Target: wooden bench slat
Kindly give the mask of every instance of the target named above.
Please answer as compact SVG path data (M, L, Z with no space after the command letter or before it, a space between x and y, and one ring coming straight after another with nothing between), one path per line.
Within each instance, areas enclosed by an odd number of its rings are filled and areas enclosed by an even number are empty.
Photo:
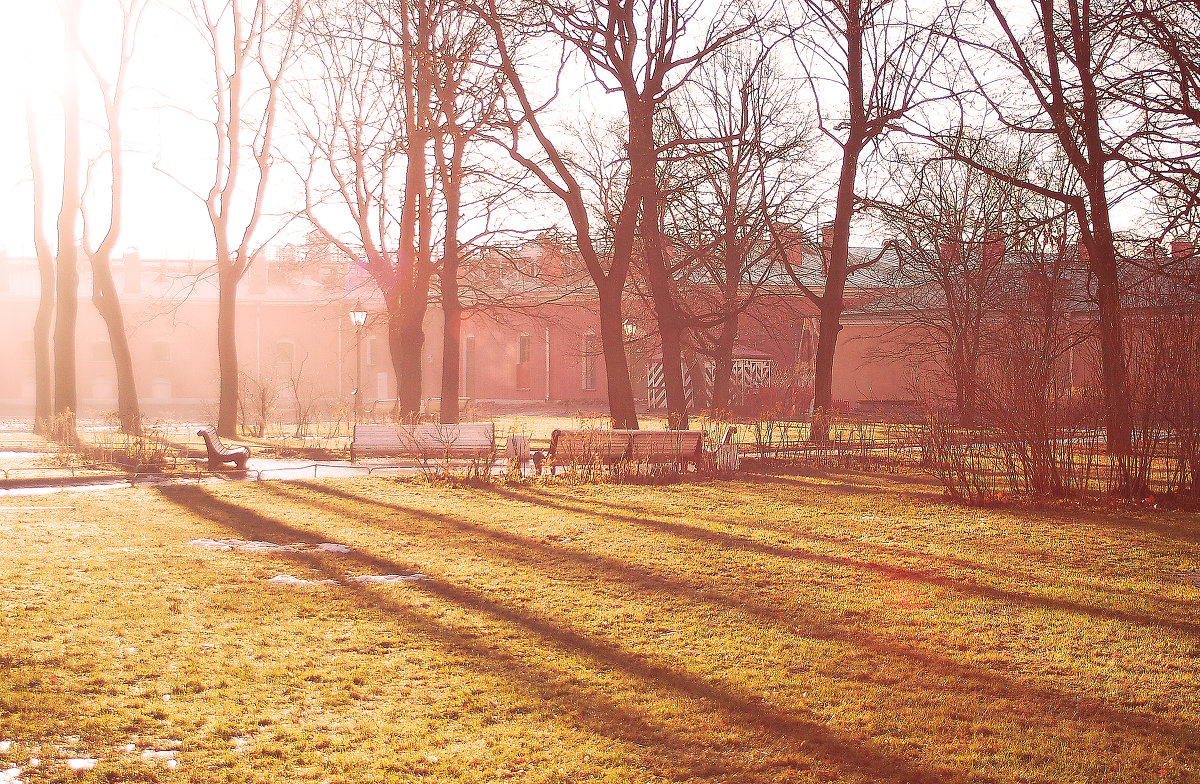
M551 467L594 464L611 465L624 461L664 465L675 463L686 468L689 463L698 466L703 457L704 432L697 430L653 431L613 429L609 430L581 430L559 429L552 432L550 445L543 462Z
M427 424L410 424L383 425L363 424L355 425L351 441L351 462L355 461L359 455L386 455L409 456L425 459L434 458L478 458L486 456L495 450L495 436L494 423L466 423L455 425Z

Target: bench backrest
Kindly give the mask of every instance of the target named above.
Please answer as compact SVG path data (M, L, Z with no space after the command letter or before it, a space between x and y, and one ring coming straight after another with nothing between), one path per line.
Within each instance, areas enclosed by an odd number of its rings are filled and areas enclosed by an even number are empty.
M352 438L355 451L361 452L380 451L392 451L400 453L435 455L442 453L459 453L466 452L483 454L494 449L495 434L494 423L438 424L425 423L415 424L377 425L361 424L355 425Z
M232 451L221 441L213 426L207 426L196 432L204 439L208 449L212 452L222 455L228 454Z
M693 461L699 460L702 455L704 432L696 430L659 431L645 430L632 432L630 459L651 462Z
M570 464L613 463L624 459L628 454L631 430L573 430L557 429L552 432L549 454L555 462L566 465Z

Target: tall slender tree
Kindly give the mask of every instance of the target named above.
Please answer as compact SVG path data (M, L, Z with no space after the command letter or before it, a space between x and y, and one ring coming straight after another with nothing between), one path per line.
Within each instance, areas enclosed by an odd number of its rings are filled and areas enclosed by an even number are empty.
M947 42L937 31L939 19L918 20L916 11L904 0L804 0L798 46L819 108L819 129L840 152L832 227L832 245L825 260L823 287L820 292L795 281L820 310L819 336L816 346L812 438L819 441L829 437L825 416L831 408L834 363L847 282L855 272L875 259L853 260L850 253L851 227L858 205L864 160L884 139L923 106L944 96L945 89L934 89L931 80ZM837 93L839 99L830 106L825 97Z
M90 239L91 229L97 221L91 210L82 209L84 222L83 245L92 270L93 286L92 300L105 323L115 367L119 423L123 433L141 432L141 416L131 353L121 305L111 268L111 260L121 233L124 204L124 146L122 111L140 21L147 6L146 0L123 0L119 5L121 23L114 75L110 75L96 53L83 50L83 57L98 87L105 115L106 155L108 162L108 195L107 226L100 244L93 246Z
M55 288L56 304L53 340L54 370L54 435L60 439L71 442L77 439L76 422L78 403L76 349L79 274L78 267L78 229L81 192L81 114L79 88L81 0L67 0L61 8L64 23L63 158L62 192L57 227L56 275Z
M1074 213L1081 238L1081 256L1094 279L1108 448L1118 456L1130 453L1132 441L1132 408L1125 351L1119 261L1112 209L1126 190L1117 180L1129 174L1130 164L1126 152L1145 131L1131 108L1120 101L1116 90L1134 63L1129 40L1121 35L1122 4L1093 3L1088 0L1031 0L1024 8L983 0L983 9L991 21L986 29L962 29L956 34L976 84L976 95L991 122L1017 135L1042 140L1047 156L1065 161L1070 177L1057 188L1013 176L973 157L957 137L942 136L943 147L950 154L1004 181L1009 181L1043 197L1059 201Z
M218 434L229 437L236 435L239 387L236 317L238 286L258 254L257 234L265 212L269 183L275 161L276 130L282 82L295 53L297 10L287 3L282 9L268 0L188 0L192 20L212 58L212 103L215 114L209 118L214 146L212 183L197 195L202 199L214 236L218 287L217 341L219 378Z
M51 434L51 424L54 418L53 361L51 334L54 319L56 274L54 253L47 231L42 205L46 203L46 176L38 142L39 130L31 97L27 92L25 99L25 113L28 144L32 175L32 201L34 245L39 275L39 299L34 324L35 392L35 409L34 432L44 436Z
M758 21L734 3L709 6L685 0L593 0L582 5L553 3L520 8L504 16L495 0L489 0L484 13L497 36L501 65L518 107L512 118L508 152L562 201L572 222L581 256L598 292L601 342L607 372L609 404L614 426L637 427L626 353L622 297L635 254L643 260L662 345L664 378L670 427L687 427L687 410L681 362L685 321L677 305L668 247L662 232L663 208L658 176L664 149L656 135L658 116L672 96L707 59L753 30ZM569 155L549 136L528 88L528 81L507 49L506 40L514 29L555 38L561 45L560 76L573 56L580 58L600 88L621 98L627 172L622 193L612 212L611 248L602 253L594 241L589 206ZM705 19L704 33L692 37L689 25ZM526 129L535 141L528 150L522 143Z

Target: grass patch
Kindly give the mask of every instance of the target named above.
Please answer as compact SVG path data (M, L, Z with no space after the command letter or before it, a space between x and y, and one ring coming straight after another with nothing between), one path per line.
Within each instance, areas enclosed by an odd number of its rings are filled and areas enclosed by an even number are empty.
M533 483L472 488L375 477L323 482L196 485L0 500L0 742L0 767L21 766L29 781L96 781L793 782L1186 782L1200 777L1200 591L1200 526L1195 515L1147 510L1086 511L1073 506L976 510L950 506L924 479L841 473L759 475L719 482L616 486ZM295 546L288 553L200 549L187 543L199 538L261 540ZM386 585L354 583L351 576L419 573L429 579ZM279 574L340 585L301 587L268 584ZM71 771L68 759L97 759L89 771ZM348 553L317 550L324 541L346 544Z

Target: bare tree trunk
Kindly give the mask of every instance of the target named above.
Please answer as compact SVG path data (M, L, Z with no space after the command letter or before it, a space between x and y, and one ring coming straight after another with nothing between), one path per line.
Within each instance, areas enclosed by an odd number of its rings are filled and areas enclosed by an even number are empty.
M634 400L633 391L625 345L624 323L621 302L623 285L614 285L614 281L597 281L601 345L605 362L607 390L613 427L620 429L638 429L639 425Z
M662 364L669 429L686 429L688 425L688 408L682 370L683 327L672 287L672 277L668 268L661 227L661 218L657 178L657 162L649 112L638 112L631 106L630 111L631 132L629 145L631 176L636 182L633 192L641 199L640 233L656 319L658 323L662 353Z
M80 114L78 87L79 23L81 0L70 0L63 12L65 22L64 69L64 161L62 199L58 222L58 238L56 280L57 305L54 328L54 437L70 442L77 440L75 422L78 412L76 361L76 336L78 304L78 249L77 224L80 199Z
M55 304L55 263L46 231L42 206L45 202L45 176L37 143L38 133L34 111L27 93L25 106L28 144L32 171L34 241L39 273L39 301L34 323L35 396L34 433L45 436L50 434L53 411L53 376L51 336Z
M237 288L240 276L232 264L219 265L218 278L218 298L217 337L219 380L219 406L216 426L218 434L227 437L235 437L237 433L237 417L239 394L238 382L239 378L235 323L237 298Z
M825 281L825 286L819 301L820 314L819 331L814 363L814 397L812 421L810 425L810 440L823 441L828 439L828 417L832 408L832 385L836 344L841 328L840 318L844 307L843 299L849 266L850 226L855 204L854 182L857 171L861 141L853 133L844 146L833 228L833 241ZM855 84L854 73L861 74L861 69L851 69L851 83ZM861 95L861 76L858 82Z
M1088 249L1091 268L1097 279L1098 328L1100 335L1102 381L1105 397L1105 419L1109 451L1118 455L1128 455L1132 448L1132 413L1129 390L1128 370L1126 365L1117 266L1106 212L1103 221L1098 221L1094 213L1092 232L1094 250Z
M93 273L93 292L92 301L105 322L115 368L117 391L118 415L122 432L130 434L141 433L141 417L132 361L123 315L112 274L110 261L106 252L91 257L91 265Z
M424 334L419 317L414 324L410 314L389 315L388 326L389 350L396 376L397 386L398 412L401 417L412 418L420 413L422 392L422 360L424 341Z
M735 312L725 318L717 337L714 350L714 375L710 409L713 414L731 409L733 404L733 353L737 338L738 324L738 314ZM726 302L732 302L727 297Z
M460 249L458 241L458 224L460 219L461 189L466 136L460 133L454 135L452 151L443 185L446 207L445 249L440 272L440 283L443 318L443 342L439 421L445 424L457 423L460 419L459 402L459 374L462 318L462 310L458 293L458 276ZM454 112L453 103L443 99L441 104L450 106L445 111ZM443 172L448 166L442 165Z

